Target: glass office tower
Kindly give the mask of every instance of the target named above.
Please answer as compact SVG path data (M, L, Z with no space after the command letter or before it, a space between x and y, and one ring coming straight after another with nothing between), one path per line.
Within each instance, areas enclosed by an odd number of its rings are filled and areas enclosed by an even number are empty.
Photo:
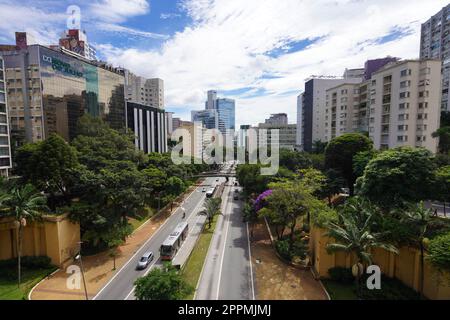
M235 130L235 100L229 99L217 99L217 106L216 106L218 114L219 124L219 130L223 133L224 133L228 130Z
M45 139L54 132L69 141L75 138L78 120L83 114L87 113L95 117L100 117L116 130L124 129L126 125L124 90L124 73L120 70L98 65L85 59L67 54L38 45L30 45L26 50L6 52L2 53L5 60L10 116L12 133L19 145L26 141L35 142Z

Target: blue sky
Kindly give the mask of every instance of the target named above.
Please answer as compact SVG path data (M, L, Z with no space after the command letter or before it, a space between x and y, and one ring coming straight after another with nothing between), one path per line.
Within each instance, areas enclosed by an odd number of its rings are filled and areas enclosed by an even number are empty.
M89 0L69 1L47 0L0 0L0 43L12 43L15 31L31 32L39 42L45 44L55 43L66 26L68 5L78 5L81 10L81 27L87 31L90 42L96 46L99 57L116 65L127 67L135 73L147 77L159 77L165 80L166 107L188 121L191 110L203 108L207 89L217 89L220 96L234 98L237 102L237 124L257 124L275 112L286 112L291 123L296 122L296 96L304 89L304 80L311 75L342 75L345 69L362 67L366 60L390 55L405 58L417 58L419 54L420 24L448 3L444 0L363 0L145 0Z

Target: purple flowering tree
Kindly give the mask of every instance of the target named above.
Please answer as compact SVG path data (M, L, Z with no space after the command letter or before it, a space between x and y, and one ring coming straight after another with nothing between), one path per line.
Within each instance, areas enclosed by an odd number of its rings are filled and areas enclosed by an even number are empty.
M266 203L265 199L272 194L273 191L269 189L265 191L258 196L254 202L254 209L257 213L258 212L263 208L265 207Z

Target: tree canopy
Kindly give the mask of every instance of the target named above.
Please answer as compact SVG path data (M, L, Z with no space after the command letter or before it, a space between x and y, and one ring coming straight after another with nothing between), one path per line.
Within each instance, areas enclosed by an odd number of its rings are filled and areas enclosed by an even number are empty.
M345 134L330 141L325 150L325 166L328 168L334 169L340 172L342 176L345 180L352 196L354 192L354 185L357 177L354 172L353 163L353 159L359 152L369 151L373 149L373 143L369 138L363 135L354 133Z

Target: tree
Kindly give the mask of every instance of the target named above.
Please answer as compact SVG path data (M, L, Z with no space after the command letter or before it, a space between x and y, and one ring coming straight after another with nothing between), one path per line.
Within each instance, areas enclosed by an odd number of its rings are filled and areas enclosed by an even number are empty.
M446 215L446 202L450 202L450 165L449 165L437 169L435 173L436 178L434 190L433 194L434 196L433 198L436 200L442 201L444 205L444 215Z
M271 223L275 225L276 232L279 240L283 239L284 233L286 228L290 229L290 244L289 248L291 251L295 238L295 230L299 218L307 217L310 212L322 207L322 202L313 196L314 189L304 180L297 179L270 183L269 186L272 191L272 193L265 198L265 207L260 210L260 215L268 217Z
M367 266L372 264L372 259L371 250L375 248L381 248L394 253L398 252L396 248L392 245L383 241L383 234L379 233L373 233L371 229L373 220L376 214L376 208L372 206L369 202L359 198L353 198L348 201L342 209L338 211L338 216L339 222L330 222L326 225L327 231L326 236L334 239L335 243L329 243L326 247L328 252L331 253L342 251L348 254L355 254L358 262L357 266L359 271L356 278L357 285L359 285L360 276Z
M404 222L410 223L417 228L417 233L411 240L415 242L419 246L420 250L420 284L419 291L421 295L423 295L424 283L424 268L425 252L425 248L424 241L427 230L432 220L432 214L431 210L425 208L422 202L418 205L414 205L410 206L408 210L404 211Z
M357 153L353 158L353 167L354 175L358 178L362 176L366 167L371 160L376 157L377 153L377 151L373 150L368 150L370 151L365 151Z
M50 193L52 202L54 200L57 193L62 194L67 202L69 193L68 187L70 186L73 176L75 168L79 165L75 149L68 144L63 138L53 133L49 138L41 142L31 144L27 144L18 149L16 154L17 174L21 175L23 180L34 185L37 188L46 192ZM56 203L52 203L53 210L55 207Z
M401 207L406 203L417 203L422 200L428 200L434 184L434 174L435 166L433 162L431 153L425 149L421 148L402 147L385 151L369 162L362 177L358 181L358 193L362 196L367 198L382 208L385 213L391 209Z
M440 127L436 132L435 131L432 135L433 138L439 138L439 152L443 154L448 154L450 151L450 126Z
M328 169L325 173L325 179L324 183L322 187L319 191L319 195L326 197L328 200L328 204L331 208L332 204L332 198L337 194L341 193L341 189L345 186L345 181L342 177L339 172L333 169Z
M176 268L170 265L165 265L161 268L152 269L147 276L137 279L134 283L136 287L135 291L135 295L138 300L179 300L183 299L188 295L193 292L193 288L183 280L183 279Z
M205 202L205 211L204 211L207 216L208 222L208 228L211 228L212 221L215 215L220 214L221 212L221 207L222 199L220 198L208 198Z
M14 187L10 193L4 194L0 197L1 215L4 216L10 216L14 218L16 226L18 230L17 237L17 248L18 270L18 286L20 286L21 280L21 259L22 251L23 231L28 222L41 219L43 214L42 210L46 210L46 198L40 194L36 192L35 188L30 183L22 187Z
M319 154L320 154L324 153L328 143L327 142L323 142L320 140L315 140L313 143L312 150L313 148L314 153Z
M334 169L340 172L343 178L345 179L350 190L350 195L354 196L354 186L356 179L353 168L353 157L360 152L373 150L373 143L369 138L360 134L352 133L350 134L345 134L330 141L325 150L325 166L329 169Z
M279 152L280 161L279 159L279 165L289 170L294 172L300 169L304 169L308 168L312 166L312 162L309 158L306 153L303 153L282 148Z

